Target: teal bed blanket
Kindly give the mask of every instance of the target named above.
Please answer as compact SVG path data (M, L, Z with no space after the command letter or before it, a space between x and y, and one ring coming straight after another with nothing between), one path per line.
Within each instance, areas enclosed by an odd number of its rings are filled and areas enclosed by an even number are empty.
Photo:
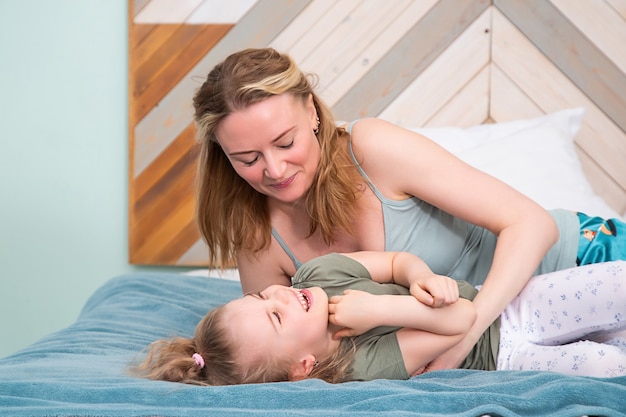
M202 387L133 378L126 373L126 367L148 343L159 338L192 334L196 324L207 311L240 295L240 287L237 281L172 274L150 274L138 273L114 278L98 289L88 301L75 323L0 361L0 416L189 416L378 416L541 416L626 416L626 378L602 379L565 376L549 372L481 371L457 370L431 372L405 381L380 380L333 385L317 380L295 382L218 387Z

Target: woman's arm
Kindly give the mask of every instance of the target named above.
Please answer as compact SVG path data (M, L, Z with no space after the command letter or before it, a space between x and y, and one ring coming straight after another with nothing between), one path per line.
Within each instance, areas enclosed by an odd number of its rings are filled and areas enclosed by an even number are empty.
M329 322L343 328L335 334L336 337L351 336L362 334L371 329L378 326L393 326L421 330L441 335L453 336L466 333L475 321L476 315L474 307L471 301L464 299L459 299L455 303L439 308L428 307L409 295L376 295L358 290L346 290L343 295L331 297L329 301Z
M274 253L277 251L271 245L269 249L261 252L257 254L253 254L247 251L240 251L237 255L237 266L239 273L243 294L255 293L263 290L269 286L275 284L291 286L291 275L285 271L293 266L290 259L285 255L286 261L280 258L281 253Z
M465 337L465 333L461 333L453 335L443 335L412 329L404 329L398 330L397 337L402 356L408 375L413 376L420 374L426 371L429 364L436 358L460 342Z
M467 336L456 346L431 365L429 369L456 368L466 356L482 334L526 284L549 249L558 239L559 232L554 221L547 211L531 200L502 182L468 165L425 137L381 120L365 119L354 125L352 138L356 156L372 181L385 196L392 199L403 199L413 195L455 216L487 229L498 236L496 248L491 268L479 293L474 301L477 313L477 319ZM390 162L394 167L393 171L388 169Z

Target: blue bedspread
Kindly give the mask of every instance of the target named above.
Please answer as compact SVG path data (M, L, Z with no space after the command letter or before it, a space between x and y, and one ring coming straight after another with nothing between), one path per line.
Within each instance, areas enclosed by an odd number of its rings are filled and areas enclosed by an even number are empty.
M0 360L0 416L203 416L260 415L283 416L330 416L339 414L349 416L409 415L432 416L478 416L486 414L502 416L572 416L589 415L626 416L626 378L604 379L572 377L545 372L483 371L456 370L432 372L406 381L388 381L384 380L333 385L317 380L299 382L218 387L201 387L139 379L128 376L124 369L147 344L156 339L171 336L192 334L196 324L207 310L240 295L239 283L233 281L169 274L134 274L114 278L93 294L74 324L9 357Z

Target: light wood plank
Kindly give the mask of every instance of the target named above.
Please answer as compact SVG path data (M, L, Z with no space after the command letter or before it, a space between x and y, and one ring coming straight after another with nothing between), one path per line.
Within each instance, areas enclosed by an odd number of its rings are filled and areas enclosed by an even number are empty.
M626 216L626 194L621 186L614 181L589 155L577 147L576 150L584 173L591 184L593 189L596 194L603 198L608 205L623 216Z
M412 1L409 6L404 12L397 16L392 25L388 25L385 30L372 40L365 49L359 52L345 69L336 75L330 80L321 79L322 84L317 91L330 107L334 106L340 98L346 94L388 51L395 44L436 4L437 0L423 0L421 1Z
M268 46L272 47L279 51L289 53L294 60L299 63L305 59L307 54L311 52L319 40L319 35L318 30L322 30L321 24L328 22L327 16L332 17L336 19L337 15L342 15L341 11L333 12L335 6L350 9L357 3L349 1L345 1L338 2L334 0L314 0L307 6L272 40ZM318 37L317 41L314 37Z
M491 68L491 105L490 112L492 119L496 122L506 122L521 119L528 119L537 117L546 114L523 90L508 77L496 63L492 63Z
M495 11L493 20L494 28L492 55L493 61L535 103L546 113L572 107L582 106L586 108L586 115L577 142L586 153L626 191L626 171L623 167L626 159L626 135L606 115L536 48L527 39L511 22L499 13Z
M138 13L142 12L141 11L146 5L150 0L129 0L129 3L132 7L132 11L129 15L134 19Z
M626 40L626 23L623 17L618 14L615 9L608 4L602 1L592 1L551 0L554 5L571 21L609 58L619 67L622 73L626 73L626 45L623 44Z
M201 238L196 240L196 242L176 260L176 265L206 266L208 257L208 247Z
M443 107L490 62L491 26L491 10L488 9L467 28L452 44L448 46L436 60L429 66L388 105L378 116L403 126L423 126Z
M610 4L626 21L626 0L606 0L608 4Z
M524 0L494 0L495 6L527 37L566 75L624 131L626 131L626 75L609 59L582 33L564 17L554 5L547 0L535 0L532 7L528 7L528 3Z
M458 2L451 0L440 0L424 17L418 24L414 27L352 88L348 94L341 98L333 108L339 119L346 120L352 120L366 116L377 115L393 101L433 60L488 7L487 1ZM426 38L430 42L423 42Z
M256 3L256 0L204 0L191 14L184 22L188 24L233 24L239 21L244 14Z
M202 2L202 0L179 0L175 1L165 0L152 0L143 7L135 17L135 23L139 24L150 23L167 23L172 24L177 23L182 24Z
M378 0L362 0L351 10L333 27L326 30L318 46L299 64L303 70L316 73L319 77L319 88L322 92L326 85L330 83L349 66L358 55L390 25L394 24L395 18L403 13L410 2L405 0L382 3Z
M293 59L306 71L309 69L301 65L311 55L321 51L321 44L329 32L343 21L349 13L357 7L361 0L343 0L338 2L334 2L325 12L322 17L315 21L309 28L288 50ZM322 52L329 53L328 49Z
M438 127L453 126L465 128L484 123L489 119L490 97L490 80L491 66L487 65L457 93L425 123L425 127Z

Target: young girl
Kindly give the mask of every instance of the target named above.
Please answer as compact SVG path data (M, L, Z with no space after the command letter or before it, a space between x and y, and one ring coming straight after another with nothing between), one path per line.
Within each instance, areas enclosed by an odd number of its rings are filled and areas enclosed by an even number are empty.
M330 254L308 262L295 274L293 287L274 285L260 292L244 296L208 313L198 325L193 339L181 338L154 342L145 360L136 370L149 378L196 384L219 385L321 378L329 382L380 379L405 379L424 372L431 360L458 343L475 322L476 312L471 301L477 290L464 282L433 274L423 261L408 253L360 252L345 255ZM626 262L618 261L569 269L566 273L551 273L535 277L529 283L480 338L460 367L487 370L502 369L555 371L568 374L607 377L626 375Z
M625 225L615 219L617 233L610 235L600 233L591 241L581 238L582 225L576 213L559 209L549 213L511 187L471 167L425 137L382 120L369 118L338 127L329 108L315 93L311 81L288 55L267 48L236 51L212 69L193 99L200 146L198 171L197 220L208 249L210 265L237 265L244 293L259 291L273 284L289 285L301 263L332 252L381 251L407 251L419 256L436 273L483 286L474 302L478 318L463 340L440 357L430 368L456 368L486 330L533 275L568 268L580 264L626 258ZM600 229L596 224L585 237Z

